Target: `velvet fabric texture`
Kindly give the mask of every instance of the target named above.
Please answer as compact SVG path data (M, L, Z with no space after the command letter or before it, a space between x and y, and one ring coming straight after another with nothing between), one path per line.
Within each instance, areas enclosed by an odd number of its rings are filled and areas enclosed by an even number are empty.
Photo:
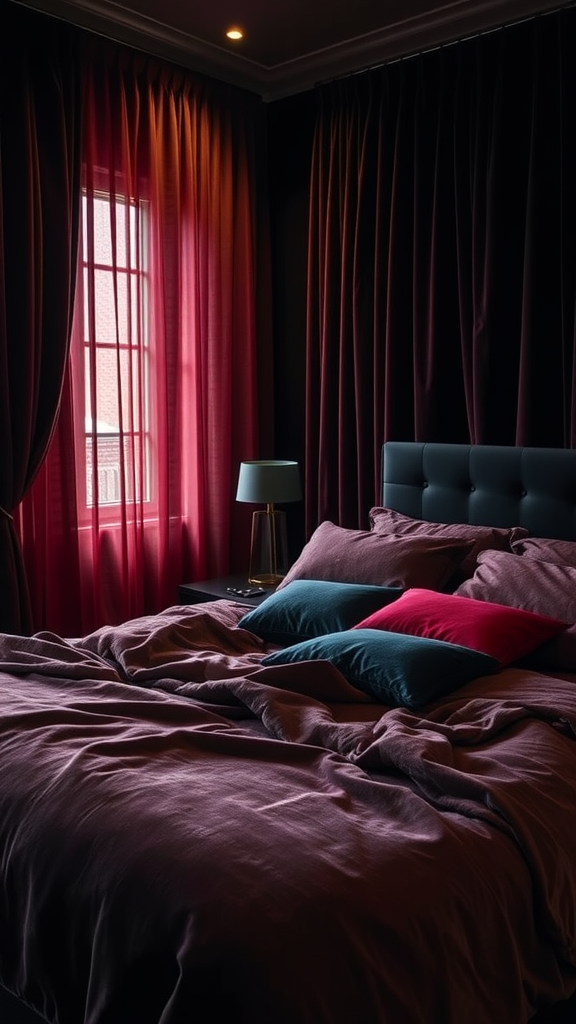
M444 641L477 650L497 659L501 668L520 659L567 628L567 623L548 616L500 604L458 596L437 593L416 588L406 592L392 607L379 609L358 623L357 629L379 629Z
M365 511L378 502L382 439L575 447L576 406L573 368L576 356L576 221L574 124L576 120L576 9L563 5L563 9L412 56L318 87L308 220L308 274L306 280L306 536L325 518L350 528L362 526Z
M237 624L269 642L281 644L291 644L320 635L350 628L363 616L397 599L403 592L400 588L375 586L315 580L296 579L283 588L270 595L257 607L249 611Z
M0 14L0 120L1 130L0 199L0 428L3 452L0 461L0 631L26 634L34 625L30 593L36 581L26 571L18 534L12 518L41 466L54 428L70 341L79 217L80 131L80 57L77 32L72 26L38 15L19 4L2 2ZM47 518L44 506L39 519ZM34 537L39 551L42 543Z
M432 639L382 631L366 628L333 633L297 644L266 656L261 663L266 666L282 665L308 661L326 660L335 666L351 684L389 706L420 707L478 677L491 674L498 670L498 661L486 654L464 647Z

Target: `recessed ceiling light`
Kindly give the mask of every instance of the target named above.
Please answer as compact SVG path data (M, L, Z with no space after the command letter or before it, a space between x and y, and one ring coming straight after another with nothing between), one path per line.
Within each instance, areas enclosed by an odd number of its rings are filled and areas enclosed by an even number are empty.
M243 32L238 28L232 28L226 31L226 35L228 38L235 41L243 38Z

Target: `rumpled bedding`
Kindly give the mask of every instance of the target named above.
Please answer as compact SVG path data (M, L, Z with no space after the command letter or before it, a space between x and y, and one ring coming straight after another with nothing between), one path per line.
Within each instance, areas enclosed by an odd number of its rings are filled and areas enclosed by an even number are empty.
M576 676L549 676L516 667L476 680L417 713L373 703L326 661L264 668L259 663L271 647L237 625L246 609L230 600L178 607L69 641L45 632L29 638L0 635L0 983L54 1024L458 1024L524 1024L536 1010L568 997L576 988Z

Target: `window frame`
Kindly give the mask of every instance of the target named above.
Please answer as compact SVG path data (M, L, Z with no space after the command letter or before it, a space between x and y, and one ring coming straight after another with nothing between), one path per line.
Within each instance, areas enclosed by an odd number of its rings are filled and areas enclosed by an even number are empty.
M150 247L151 213L149 200L130 195L115 182L114 192L103 185L106 177L103 173L97 187L83 187L74 324L71 341L78 518L80 522L91 522L96 509L99 519L112 523L121 519L126 506L137 506L144 518L158 518L157 487L152 465L153 440L151 426L152 417L150 305ZM116 403L118 411L116 429L98 430L98 411L102 406L100 369L108 352L116 363ZM102 497L101 473L112 466L101 465L101 456L92 457L112 437L116 439L117 453L116 463L117 481L112 501ZM112 245L112 226L107 240L109 260L102 259L95 236L95 208L103 205L110 225L124 221L124 260L122 256L122 235L116 231L116 246ZM105 340L102 323L98 324L98 277L111 288L114 311L111 340ZM123 418L120 408L127 396L131 414ZM121 370L123 355L127 361L126 377ZM123 279L125 284L123 297L120 283Z

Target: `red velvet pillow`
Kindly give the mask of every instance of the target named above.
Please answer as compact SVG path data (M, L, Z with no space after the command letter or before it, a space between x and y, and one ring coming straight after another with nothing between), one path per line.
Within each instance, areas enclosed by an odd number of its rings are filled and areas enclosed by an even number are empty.
M415 518L386 507L373 507L369 514L370 523L373 530L381 534L401 536L422 536L471 542L471 550L462 563L460 581L473 574L476 564L478 553L487 549L510 551L513 543L528 535L528 530L522 527L501 528L462 523L453 524L432 522Z
M382 536L375 532L343 528L325 520L316 530L278 588L282 588L294 579L309 579L407 588L412 587L423 587L433 590L453 589L458 583L457 574L462 560L470 551L470 542L444 540L440 538Z
M502 667L523 657L566 628L568 623L550 617L499 604L415 588L408 591L391 604L375 612L357 624L354 628L380 629L439 640L479 651L497 659Z

